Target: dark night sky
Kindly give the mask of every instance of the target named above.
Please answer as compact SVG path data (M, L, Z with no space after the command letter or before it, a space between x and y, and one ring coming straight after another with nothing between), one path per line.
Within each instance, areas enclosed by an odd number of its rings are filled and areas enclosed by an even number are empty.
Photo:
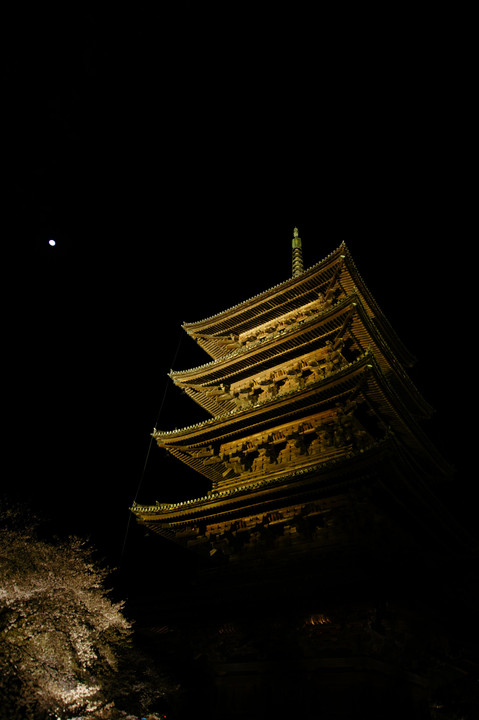
M89 533L115 557L123 544L129 505L138 490L154 424L164 429L193 423L204 414L167 382L166 374L174 361L179 370L208 360L180 328L182 322L202 319L289 278L292 229L299 226L307 267L320 260L346 240L367 285L405 343L419 359L412 378L437 411L430 432L454 465L465 467L463 415L466 404L467 314L457 311L467 299L467 269L472 240L466 219L471 193L464 178L468 163L461 120L468 117L461 84L435 34L417 16L414 25L383 18L382 33L358 33L356 18L311 17L304 11L244 15L234 3L219 14L180 2L170 11L122 11L11 20L3 83L8 128L5 145L10 176L7 209L12 221L3 243L8 370L3 376L11 435L6 446L14 461L5 480L6 493L38 504L74 532ZM197 480L153 446L138 499L173 498L182 479L194 493Z

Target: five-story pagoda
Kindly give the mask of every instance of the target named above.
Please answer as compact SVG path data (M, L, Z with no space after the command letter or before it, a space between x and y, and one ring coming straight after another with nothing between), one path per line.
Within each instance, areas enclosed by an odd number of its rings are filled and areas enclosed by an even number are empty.
M416 530L423 534L437 533L438 514L431 508L430 482L451 472L419 427L432 411L404 371L414 362L365 285L345 244L308 270L303 269L301 242L295 227L293 242L293 273L291 279L210 318L182 326L212 358L210 362L188 370L171 372L172 381L213 416L204 422L171 431L153 431L158 445L211 481L209 494L178 503L134 504L133 511L139 521L156 532L210 557L232 563L246 559L250 568L255 558L275 555L282 559L334 545L356 543L370 535L365 504L361 513L351 505L351 493L375 487L384 501L398 509L408 494L408 523L418 515L414 508L422 507Z
M437 489L450 488L451 470L421 429L432 411L406 373L414 361L373 298L344 243L323 260L304 271L300 238L294 229L292 278L215 316L183 326L212 359L199 367L171 373L171 379L212 416L190 427L153 433L158 445L210 481L208 494L177 503L134 504L132 510L141 524L203 557L187 591L180 590L168 611L172 642L179 656L190 653L195 680L208 695L206 716L219 718L260 718L282 716L343 718L358 717L364 710L369 718L428 718L438 688L462 681L470 666L458 669L457 650L450 629L447 585L438 595L436 583L461 542L461 532L438 499ZM196 684L191 707L198 705Z

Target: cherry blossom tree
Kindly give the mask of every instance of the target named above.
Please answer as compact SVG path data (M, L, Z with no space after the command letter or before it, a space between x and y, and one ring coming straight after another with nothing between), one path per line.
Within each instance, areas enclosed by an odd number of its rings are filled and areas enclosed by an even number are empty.
M87 543L78 538L50 541L43 538L31 522L25 523L18 511L2 509L0 515L0 720L19 718L70 718L74 716L105 716L107 706L112 704L108 691L118 668L118 657L130 641L131 627L123 612L123 603L112 601L104 585L108 572L95 562L93 552Z

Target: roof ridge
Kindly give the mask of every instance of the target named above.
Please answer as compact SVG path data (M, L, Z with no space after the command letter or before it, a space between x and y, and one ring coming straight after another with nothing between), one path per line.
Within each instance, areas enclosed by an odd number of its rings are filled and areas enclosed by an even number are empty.
M250 301L258 298L291 282L297 282L300 278L316 268L320 265L327 262L331 257L343 249L347 249L345 241L342 241L338 248L332 251L324 258L302 272L299 275L288 278L288 279L274 285L268 289L260 292L224 310L194 322L185 322L181 325L186 331L187 327L193 327L209 320L212 320L240 307Z

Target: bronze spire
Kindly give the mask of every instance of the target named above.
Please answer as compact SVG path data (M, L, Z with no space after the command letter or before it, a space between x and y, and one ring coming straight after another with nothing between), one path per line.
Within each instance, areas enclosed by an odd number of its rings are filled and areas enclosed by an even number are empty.
M292 247L293 251L292 260L293 277L297 276L303 272L303 267L302 246L301 239L298 235L298 228L294 227L294 236L292 242Z

